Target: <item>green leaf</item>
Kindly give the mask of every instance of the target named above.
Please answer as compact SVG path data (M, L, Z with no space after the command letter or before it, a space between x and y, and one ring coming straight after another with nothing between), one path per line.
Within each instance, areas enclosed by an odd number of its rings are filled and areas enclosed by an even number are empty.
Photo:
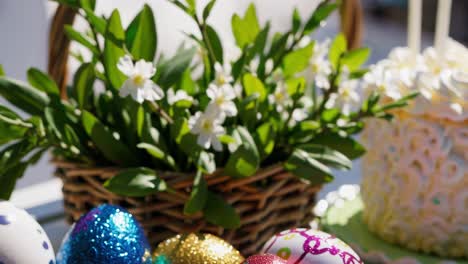
M199 154L202 149L197 142L197 136L191 133L190 134L190 129L188 125L188 120L183 117L179 117L174 120L174 124L170 127L171 138L175 140L178 145L183 152L194 160L199 160Z
M227 144L236 143L236 139L228 135L222 135L219 137L218 138L222 143Z
M10 197L15 187L17 180L22 177L29 163L21 162L0 174L0 200L9 200Z
M196 48L191 48L183 51L179 52L173 57L165 61L158 66L158 70L156 76L153 78L157 84L166 89L170 87L178 81L179 81L186 70L189 67L196 52Z
M16 139L22 138L27 130L29 125L32 127L32 124L26 123L16 113L9 109L4 106L0 105L0 145L2 145Z
M290 95L293 100L299 100L304 94L306 86L306 81L303 76L298 78L293 78L286 81L287 90L289 95Z
M64 29L67 36L70 40L75 41L79 43L90 50L94 55L98 55L99 51L95 45L94 43L85 36L79 32L75 30L72 26L68 25L65 25Z
M261 102L265 100L267 95L267 92L265 87L261 80L251 74L245 74L243 78L243 84L246 95L247 96L252 96L250 95L258 94L258 98Z
M233 33L236 40L237 45L242 49L246 45L254 42L260 30L260 28L256 13L255 5L252 2L249 6L245 14L244 18L241 18L238 14L233 15L231 22L232 28Z
M292 21L292 30L294 33L298 32L301 26L301 17L298 9L296 7L293 12Z
M286 76L291 76L306 69L309 65L309 61L313 53L314 44L314 42L306 46L306 47L298 49L286 55L284 59L282 64L285 77Z
M235 229L241 226L240 218L235 209L231 205L224 201L222 197L212 192L208 191L205 207L203 211L206 219L209 223L228 229Z
M171 156L167 153L158 147L154 145L147 143L141 143L136 146L141 149L145 149L151 156L164 162L173 168L177 168L175 161L172 156Z
M146 3L142 10L131 23L126 32L126 39L127 47L135 60L143 59L147 61L153 61L156 52L157 46L157 32L156 28L154 15L152 10Z
M77 101L80 109L84 109L88 102L87 99L91 95L95 78L94 65L90 63L85 63L80 66L76 72L74 78L74 89L75 97Z
M366 152L364 147L359 143L350 137L343 137L335 133L323 133L325 134L320 134L313 138L310 142L311 143L327 146L338 151L346 156L352 160L357 158L361 156Z
M28 82L34 87L48 94L53 94L57 95L60 93L58 87L55 82L46 74L35 68L30 68L27 72L27 74Z
M203 11L203 19L205 22L211 13L212 9L214 6L216 2L216 0L211 0L205 7ZM193 8L195 8L194 6Z
M115 89L120 89L122 85L127 78L117 67L119 59L125 55L125 51L123 49L123 44L125 37L125 33L122 27L119 11L114 10L108 22L105 37L104 53L104 57L103 62L107 78Z
M194 180L193 186L189 200L186 203L184 207L184 214L189 215L195 214L196 213L202 210L205 206L207 200L208 192L208 187L206 181L203 176L203 173L200 171L198 171Z
M3 65L0 64L0 77L6 76L5 75L5 74L4 70Z
M326 3L319 5L315 11L306 23L306 24L304 28L304 34L307 34L316 29L321 25L322 21L326 19L331 13L337 9L338 5L334 3Z
M197 87L195 82L193 78L192 77L190 68L187 68L182 75L178 84L179 89L181 89L187 92L187 94L192 95L194 95L197 91Z
M80 4L82 8L86 8L92 10L94 10L96 5L96 0L80 0Z
M227 162L225 168L225 172L226 174L235 178L242 178L247 177L252 175L256 172L259 167L260 163L260 156L257 147L253 138L245 127L237 127L236 130L239 134L241 139L242 144L232 153Z
M265 123L263 124L257 128L255 135L255 141L258 147L261 159L263 160L270 154L271 154L275 146L276 132L274 125L270 123Z
M87 8L83 8L83 9L85 12L87 21L88 21L98 34L105 35L106 33L107 23L105 19L96 15L91 9Z
M298 148L308 152L311 157L315 159L328 166L339 169L346 170L350 170L352 167L352 161L347 157L343 154L326 146L314 144L306 144L298 147Z
M292 154L288 160L284 165L285 169L289 171L298 177L307 180L311 184L321 184L326 183L332 181L333 177L331 171L327 166L313 158L309 153L301 149L295 149Z
M221 41L217 33L211 26L207 25L206 28L206 33L207 35L210 48L213 52L216 60L222 64L223 62L223 49Z
M128 148L124 143L116 139L111 131L106 127L92 114L87 111L83 111L82 116L82 123L84 128L86 132L91 138L93 142L103 155L108 160L120 165L129 166L136 164L138 164L137 158L135 156Z
M132 197L141 197L150 195L158 192L165 191L167 188L166 182L156 175L156 172L150 169L141 167L139 168L129 169L119 173L112 178L108 180L104 183L104 187L115 194Z
M197 164L197 168L203 172L206 173L210 174L214 172L216 169L215 155L206 151L201 151L199 154L199 158Z
M359 48L345 53L342 58L341 60L341 64L348 67L349 70L352 71L358 70L367 60L369 57L371 52L369 48Z
M345 37L341 32L340 34L336 36L332 43L330 47L329 54L329 59L334 69L337 69L341 56L347 51L347 42Z
M50 100L48 96L43 92L25 83L4 77L0 77L0 95L17 107L28 113L32 115L42 115L44 107L49 104Z

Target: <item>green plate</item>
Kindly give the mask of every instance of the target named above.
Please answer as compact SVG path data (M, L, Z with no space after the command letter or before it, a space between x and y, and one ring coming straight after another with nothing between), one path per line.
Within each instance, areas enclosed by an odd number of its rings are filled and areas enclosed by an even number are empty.
M362 220L363 204L359 194L356 199L345 201L343 205L339 207L335 205L331 205L321 220L321 227L326 231L333 234L350 244L358 245L363 252L381 252L389 259L395 261L404 258L411 258L417 260L421 263L426 264L440 264L446 262L453 264L468 264L468 260L450 260L441 258L436 256L426 255L422 253L413 252L398 246L387 243L371 233L370 232ZM365 256L362 256L364 261L367 263Z

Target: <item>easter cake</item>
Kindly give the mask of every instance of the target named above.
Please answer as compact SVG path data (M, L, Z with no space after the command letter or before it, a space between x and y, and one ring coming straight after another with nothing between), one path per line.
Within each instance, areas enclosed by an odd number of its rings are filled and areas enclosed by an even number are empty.
M363 179L361 192L364 204L363 219L369 230L385 241L416 251L447 257L468 258L468 177L466 168L468 164L468 51L458 43L451 42L448 49L442 52L429 47L420 55L415 55L407 48L398 48L391 52L388 58L376 64L366 78L366 86L368 90L377 89L384 91L386 97L380 100L392 100L411 91L417 91L421 94L408 108L395 112L395 118L390 122L380 120L370 121L363 134L363 140L368 150L363 160Z

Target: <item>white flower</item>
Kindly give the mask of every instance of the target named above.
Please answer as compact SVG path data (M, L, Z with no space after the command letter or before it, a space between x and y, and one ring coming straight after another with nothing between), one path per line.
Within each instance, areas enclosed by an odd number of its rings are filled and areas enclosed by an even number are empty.
M193 97L187 94L187 92L183 90L177 90L175 93L172 87L167 92L167 100L170 106L180 101L186 101L193 102Z
M117 66L120 71L125 74L128 78L124 83L119 92L120 97L124 97L131 95L133 99L139 103L142 103L144 100L153 101L162 99L164 97L164 93L162 89L151 80L151 78L156 72L156 70L152 63L141 60L137 61L134 65L130 56L127 55L119 59Z
M268 96L269 103L275 105L278 112L282 112L291 102L291 101L287 88L286 84L283 82L279 82L276 87L274 93L269 95Z
M398 76L394 76L391 71L388 71L384 66L380 65L376 65L371 71L367 73L364 77L364 91L366 95L370 95L373 92L386 96L394 100L399 100L402 96L400 87L398 83L401 78L398 78Z
M292 121L294 121L299 122L304 120L309 116L310 112L310 108L313 106L313 102L311 98L307 96L305 96L300 99L300 103L302 104L302 107L294 109L292 115Z
M219 86L233 82L234 79L233 78L231 75L231 65L228 63L225 64L224 67L220 65L217 61L214 66L215 70L215 84Z
M349 115L360 107L360 96L357 90L359 82L356 80L349 79L349 73L347 70L343 70L343 71L337 93L332 94L326 105L327 108L337 107L341 109L341 112L345 115Z
M224 120L218 116L209 111L204 112L206 113L198 112L193 116L189 118L189 125L192 134L198 135L197 142L199 145L208 150L211 146L217 151L222 151L222 145L218 138L225 133L225 129L221 125Z
M309 62L309 67L306 71L305 75L308 80L312 80L316 86L322 89L328 90L330 87L329 76L332 72L332 67L327 57L329 43L328 39L321 44L317 43L314 45L314 49L313 54Z
M236 99L236 93L234 89L231 85L227 84L222 85L218 86L214 84L210 84L206 92L208 97L212 100L208 106L208 111L212 111L220 114L224 114L227 116L233 116L237 115L237 109L235 104L232 100Z

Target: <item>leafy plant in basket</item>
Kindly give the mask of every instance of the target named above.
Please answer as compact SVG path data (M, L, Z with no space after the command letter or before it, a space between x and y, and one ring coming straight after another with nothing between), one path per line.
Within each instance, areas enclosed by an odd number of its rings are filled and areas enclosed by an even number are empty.
M389 110L406 105L415 94L403 95L389 102L382 85L362 98L359 92L359 80L367 71L361 68L371 52L366 48L348 50L344 35L338 35L331 43L312 41L308 37L338 6L330 0L323 3L306 20L294 9L291 29L286 32L271 32L269 23L262 25L258 21L254 4L249 6L243 17L237 14L232 17L232 29L240 55L234 58L225 57L226 47L208 19L217 0L211 0L198 15L195 0L170 1L192 18L200 31L186 34L191 47L182 44L171 58L164 54L157 56L157 33L154 14L149 6L145 6L130 24L124 28L117 9L108 18L94 14L95 1L61 0L57 2L73 6L89 24L89 31L85 33L78 32L70 26L66 27L67 36L89 50L90 59L74 54L81 64L65 94L67 99L61 98L59 89L47 74L33 68L28 71L28 84L4 76L0 77L0 94L11 103L32 116L25 119L6 106L0 106L0 143L4 146L0 158L0 198L9 198L17 180L29 165L37 161L45 151L52 150L54 156L64 160L97 166L117 166L127 168L105 183L107 189L117 194L127 196L144 196L160 192L172 192L171 186L158 176L158 171L169 171L193 174L194 187L183 212L188 215L202 211L208 222L228 228L237 228L241 223L234 209L216 193L208 189L204 176L222 168L224 174L234 178L248 178L260 168L279 163L302 180L315 184L327 183L333 179L331 168L351 169L351 160L363 155L365 149L351 137L362 130L364 117L391 119ZM104 88L103 92L94 88L99 84Z

